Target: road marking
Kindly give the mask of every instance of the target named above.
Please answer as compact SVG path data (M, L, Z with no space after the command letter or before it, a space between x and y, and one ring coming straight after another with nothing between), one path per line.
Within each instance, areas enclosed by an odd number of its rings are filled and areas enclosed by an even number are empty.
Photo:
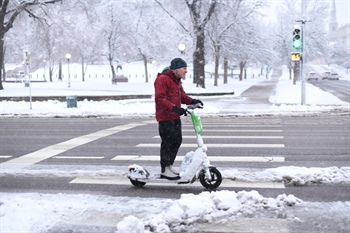
M277 125L281 125L281 123L280 121L272 122L274 121L269 121L269 123L257 122L214 122L216 123L208 122L204 122L203 125L216 126L237 125L262 125L266 126ZM183 122L182 125L194 126L193 125L192 123Z
M135 124L131 123L133 124L122 125L114 127L99 131L89 134L74 138L64 142L49 146L45 148L39 150L5 162L0 163L0 169L21 169L31 165L42 161L64 152L68 150L101 138L133 128L138 126L145 125L143 124Z
M214 125L208 125L207 124L203 125L204 128L209 127L248 127L248 128L252 127L256 128L265 127L271 128L270 127L274 128L275 127L282 127L282 125L260 125L244 124L237 124L239 125L231 124ZM189 125L184 125L182 126L190 127L192 126L193 128L193 125L187 124Z
M13 156L9 155L0 155L0 158L11 158Z
M214 130L208 129L210 130L206 129L203 129L204 132L283 132L283 130L248 130L240 129L242 130L226 129L222 129ZM184 129L181 131L186 132L192 132L195 130L191 129L193 130L188 129Z
M209 136L202 136L202 138L206 139L204 138L210 139L208 138L215 139L282 139L285 137L283 136L213 136L207 135ZM197 137L195 136L181 136L184 138L190 139L195 138ZM155 136L152 138L160 138L160 136Z
M210 155L209 160L213 162L284 162L286 158L282 157L239 157L219 156L211 156ZM120 161L159 161L160 157L159 155L142 156L138 155L119 155L115 157L111 160ZM175 161L183 161L184 157L185 156L177 156Z
M51 158L58 159L102 159L105 157L91 156L55 156Z
M284 144L204 144L209 148L283 148L284 146ZM159 142L158 144L139 144L135 146L137 147L143 147L147 148L160 147L160 146ZM181 147L186 148L192 147L195 148L197 147L197 144L181 144Z
M126 177L108 176L102 177L77 177L68 183L75 184L93 184L114 185L132 185L129 179ZM229 179L223 179L221 184L219 188L261 188L280 189L284 189L285 187L283 183L269 182L246 182L236 181ZM167 186L177 184L173 182L164 181L162 180L160 184L156 181L150 181L145 185L160 186ZM183 185L199 187L203 187L198 180L192 184L180 184Z

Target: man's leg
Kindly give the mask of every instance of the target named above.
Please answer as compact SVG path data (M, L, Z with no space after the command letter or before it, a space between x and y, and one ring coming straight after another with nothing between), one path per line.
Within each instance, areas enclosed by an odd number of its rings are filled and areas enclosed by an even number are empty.
M179 149L182 143L182 130L181 121L179 118L178 120L174 120L173 133L172 143L171 148L170 161L170 165L174 165L173 164L175 160Z
M179 144L179 140L178 129L179 125L177 121L162 121L164 122L159 122L159 134L161 138L162 142L161 143L160 155L161 171L161 177L173 180L175 179L179 179L180 177L176 174L170 170L170 167L173 163L175 159L178 149L181 144L181 141ZM180 123L180 130L181 128L181 121Z
M162 121L160 122L159 123L159 134L161 139L160 158L160 163L162 168L162 172L164 172L165 167L167 167L171 165L172 157L172 152L174 137L174 122L172 121Z

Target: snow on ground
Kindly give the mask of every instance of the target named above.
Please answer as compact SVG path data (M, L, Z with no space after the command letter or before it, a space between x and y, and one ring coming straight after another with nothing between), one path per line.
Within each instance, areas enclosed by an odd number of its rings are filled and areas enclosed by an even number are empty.
M297 112L303 112L328 111L334 109L349 109L349 103L340 100L332 94L323 91L309 83L306 83L306 94L305 98L306 104L301 105L301 83L299 82L294 86L289 78L287 70L284 70L283 74L278 82L275 95L270 97L271 106L260 109L247 105L242 109L243 104L238 108L227 110L226 101L236 101L244 90L264 80L264 76L258 77L258 74L253 75L257 78L252 78L254 71L251 72L248 79L243 81L230 78L227 85L222 84L222 80L219 80L219 85L215 87L213 79L208 78L206 81L206 89L196 87L192 82L192 78L187 78L184 82L184 88L187 93L220 93L235 92L234 96L200 97L205 102L205 107L201 112L202 115L209 114L216 114L228 111L235 114L252 113L269 113L280 114L282 113L289 114ZM77 108L67 108L67 103L55 100L41 101L43 102L35 101L30 105L29 101L13 102L14 101L2 101L0 104L0 116L12 116L20 114L24 114L37 117L44 116L73 116L96 115L108 116L133 115L153 115L155 111L154 102L152 98L150 99L142 99L115 101L111 100L105 101L78 101ZM71 87L67 88L67 80L44 83L31 82L31 88L25 88L23 83L5 83L5 90L0 91L0 96L27 96L29 100L30 91L32 96L72 96L76 95L80 96L89 95L101 96L116 95L133 95L137 94L154 95L153 84L154 79L150 78L149 82L145 83L143 78L140 77L136 78L131 78L128 83L120 83L112 86L109 78L87 78L86 82L78 81L78 78L71 78ZM350 80L349 75L343 71L342 75L343 79ZM224 99L225 101L214 101Z
M236 224L244 225L244 219L248 218L247 227L252 230L260 230L269 223L269 219L273 220L271 227L281 222L277 229L264 229L268 232L288 232L289 227L305 225L310 216L326 218L334 218L334 226L344 232L349 231L349 223L350 202L320 203L308 203L292 195L281 194L276 197L263 197L256 191L245 192L223 191L215 192L203 192L197 195L184 193L179 200L167 199L115 197L99 195L58 193L54 194L32 193L0 193L0 233L17 232L47 232L58 226L63 231L65 225L73 224L104 226L113 223L119 233L132 232L184 232L195 226L198 231L202 225L209 228L208 223L212 226L229 226ZM0 117L9 117L24 115L36 117L58 116L75 116L98 115L104 116L154 115L154 104L152 99L108 101L78 101L78 108L68 108L65 102L54 101L32 102L32 110L28 102L1 101L0 106ZM67 80L48 83L31 83L31 88L25 87L23 83L5 83L5 90L0 91L0 96L28 96L30 91L32 96L102 95L153 94L153 78L147 83L141 77L130 79L130 83L120 83L111 86L109 78L91 78L83 83L76 78L71 78L71 87L67 89ZM285 69L277 84L275 95L270 97L271 106L257 110L250 108L236 110L232 108L231 112L236 114L253 113L288 114L330 111L336 109L349 110L349 103L340 100L332 94L325 92L306 82L306 105L301 105L301 84L292 85ZM223 178L249 182L260 182L264 181L281 182L297 185L307 185L311 183L325 184L350 184L350 167L315 168L297 167L279 167L253 172L240 171L235 169L222 171ZM29 168L18 170L0 170L0 176L57 176L61 177L85 175L125 175L122 171L117 174L115 167L100 167L97 171L96 167L43 167L34 165ZM229 84L213 87L213 79L206 79L207 86L205 90L193 86L191 78L184 80L184 88L189 93L214 92L235 92L235 96L224 96L235 101L245 89L265 79L251 72L248 79L240 82L236 79L229 79ZM200 97L206 105L200 114L216 114L221 112L225 106L218 104L223 97ZM337 67L343 78L349 80L349 74ZM261 217L264 224L258 224L254 229L254 222ZM130 64L128 74L137 69ZM324 231L321 221L316 230ZM315 67L324 70L329 68Z

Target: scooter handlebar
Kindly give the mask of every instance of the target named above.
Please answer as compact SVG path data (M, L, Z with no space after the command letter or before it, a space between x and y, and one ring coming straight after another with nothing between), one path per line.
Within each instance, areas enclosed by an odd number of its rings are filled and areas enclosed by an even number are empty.
M196 103L198 104L192 104L187 106L187 109L191 109L192 110L198 108L203 108L203 105L200 103Z
M192 104L187 106L186 110L189 114L190 113L192 112L189 110L193 110L198 108L202 109L203 107L204 106L200 103L196 103L198 104Z

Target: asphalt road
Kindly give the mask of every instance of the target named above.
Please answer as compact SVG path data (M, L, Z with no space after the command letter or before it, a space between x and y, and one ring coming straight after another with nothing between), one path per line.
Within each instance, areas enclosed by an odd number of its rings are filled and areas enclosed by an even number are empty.
M350 102L350 81L348 80L320 80L316 81L310 81L310 83L324 91L328 92L334 95L340 99L341 100L346 102Z
M159 171L158 159L147 161L150 156L159 156L159 141L156 122L151 118L118 119L84 118L0 118L0 164L3 171L8 171L1 175L0 187L2 192L40 192L55 193L59 192L101 194L116 196L126 196L179 198L182 193L200 193L205 189L199 185L177 185L171 184L160 187L150 183L141 189L137 189L130 184L125 176L127 166L136 161L126 160L121 156L141 156L146 159L136 162L154 173ZM203 136L209 149L208 154L212 162L219 170L240 169L249 172L284 166L315 167L350 166L350 114L338 112L315 115L294 116L226 117L202 117L204 129ZM350 201L350 186L346 184L312 184L296 186L281 182L270 184L252 184L244 183L237 186L220 186L219 190L227 189L236 191L245 190L257 190L262 196L275 197L280 194L292 194L305 201L327 202L332 201ZM194 132L189 118L183 118L183 146L179 152L180 156L195 148ZM102 182L90 178L97 175L105 178ZM261 158L274 158L271 162L261 161ZM83 175L74 173L75 170L83 171ZM11 173L11 169L17 172Z

